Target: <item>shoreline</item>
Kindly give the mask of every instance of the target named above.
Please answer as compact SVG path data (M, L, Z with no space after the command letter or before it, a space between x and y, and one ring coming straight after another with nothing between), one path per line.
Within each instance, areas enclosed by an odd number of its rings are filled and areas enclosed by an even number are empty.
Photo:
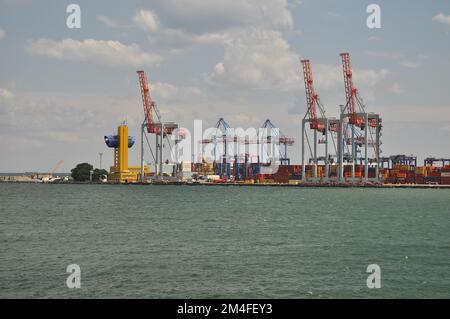
M300 188L392 188L415 189L450 189L450 185L430 184L370 184L357 183L353 184L349 183L325 184L304 183L294 184L266 183L257 184L235 183L206 183L184 182L164 182L142 183L126 183L122 184L114 183L102 183L80 182L45 183L33 181L0 181L0 184L40 184L63 185L102 185L117 186L121 185L134 186L201 186L244 187L277 187Z

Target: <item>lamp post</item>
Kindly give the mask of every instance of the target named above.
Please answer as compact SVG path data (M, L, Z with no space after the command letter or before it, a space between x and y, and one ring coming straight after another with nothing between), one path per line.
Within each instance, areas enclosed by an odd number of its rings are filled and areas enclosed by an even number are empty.
M98 168L102 169L102 159L103 153L98 153L99 155L100 163L100 167Z

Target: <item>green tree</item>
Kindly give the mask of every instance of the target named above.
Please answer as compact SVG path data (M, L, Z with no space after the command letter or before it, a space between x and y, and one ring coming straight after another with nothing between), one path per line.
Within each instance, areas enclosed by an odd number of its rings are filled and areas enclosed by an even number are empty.
M107 177L108 173L106 170L102 169L96 169L98 168L94 169L92 177L93 182L94 181L99 181L99 179L103 176L101 175L106 175Z
M91 164L87 163L81 163L71 170L71 174L72 178L76 181L89 181L90 179L90 173L92 169L93 171L93 167Z

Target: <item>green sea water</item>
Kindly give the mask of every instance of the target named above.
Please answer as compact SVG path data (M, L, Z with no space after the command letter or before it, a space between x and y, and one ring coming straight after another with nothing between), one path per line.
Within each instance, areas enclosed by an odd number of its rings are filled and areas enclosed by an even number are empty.
M398 189L276 188L269 187L145 186L10 184L0 184L0 298L119 298L434 298L450 298L450 190ZM81 269L81 289L69 289L66 285L66 266L77 263ZM381 267L381 289L367 288L367 267L372 263Z

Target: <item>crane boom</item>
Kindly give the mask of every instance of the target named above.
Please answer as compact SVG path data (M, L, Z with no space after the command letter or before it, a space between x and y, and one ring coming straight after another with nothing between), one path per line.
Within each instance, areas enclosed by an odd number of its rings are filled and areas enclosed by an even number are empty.
M317 130L323 132L325 129L325 124L319 122L317 115L317 107L319 107L320 112L324 113L321 106L319 102L319 95L315 92L312 73L311 64L309 60L301 60L303 68L305 88L308 112L310 121L310 129Z
M169 135L173 134L174 130L178 128L178 124L173 122L167 122L162 124L161 116L155 102L152 99L150 95L150 91L145 71L139 70L141 71L137 71L139 78L141 92L143 104L145 117L145 121L147 128L147 133L152 133L158 135L161 133L161 127L164 127L164 135ZM178 135L181 139L185 137L185 132L182 130L178 130ZM158 122L154 123L153 112L155 112Z
M360 127L363 125L364 119L357 116L356 111L356 98L358 91L354 86L353 81L353 73L349 53L341 53L342 62L345 88L347 104L347 114L350 115L349 119L349 123Z
M145 71L139 70L137 73L139 77L139 80L142 98L144 110L146 124L148 133L158 133L158 128L154 125L153 116L153 110L156 104L152 100L150 95L150 91Z
M49 175L52 176L59 168L64 162L64 160L60 160L53 168L50 172Z

